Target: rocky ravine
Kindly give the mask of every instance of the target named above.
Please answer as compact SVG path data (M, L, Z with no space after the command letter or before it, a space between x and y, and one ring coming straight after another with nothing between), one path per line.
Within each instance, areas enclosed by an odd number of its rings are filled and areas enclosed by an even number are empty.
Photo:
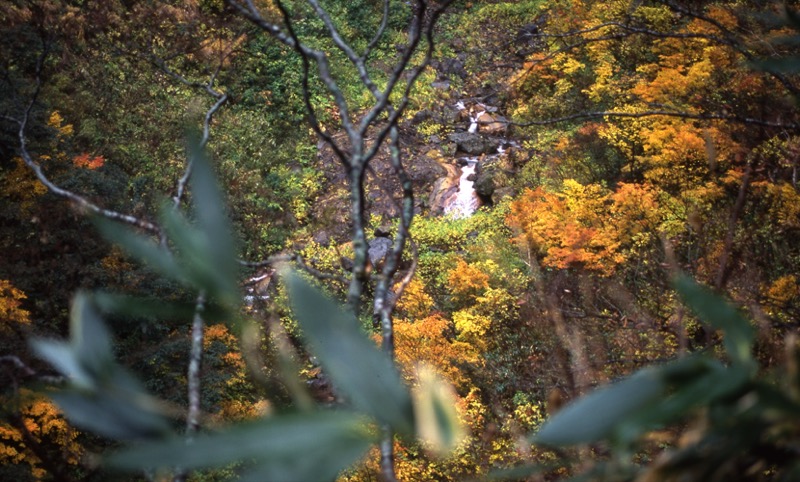
M476 205L491 205L506 196L515 194L508 183L522 153L514 141L506 137L507 126L497 107L466 99L453 104L445 104L434 110L423 110L401 125L401 133L404 144L404 163L414 186L416 211L418 215L444 215L458 198L459 184L463 165L476 162L475 173L469 176L477 195ZM349 205L346 175L330 148L320 143L318 155L318 165L325 177L324 194L316 201L312 214L312 224L315 228L315 241L325 244L332 238L341 243L350 239L351 224L348 213L343 207ZM389 161L388 148L384 148L371 163L372 168L366 177L368 215L379 215L385 222L398 216L399 184ZM417 125L426 121L441 124L451 131L447 136L423 136L417 132ZM337 135L336 141L344 141L344 135Z

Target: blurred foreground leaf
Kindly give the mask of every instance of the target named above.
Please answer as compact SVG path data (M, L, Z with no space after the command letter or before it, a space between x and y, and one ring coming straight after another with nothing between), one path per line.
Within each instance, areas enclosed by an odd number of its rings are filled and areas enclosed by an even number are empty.
M645 369L613 385L592 392L566 407L545 423L534 437L533 442L556 446L594 442L614 436L619 426L632 414L647 407L666 394L667 386L662 376L655 369Z
M748 321L731 305L722 298L708 289L700 285L686 275L680 275L675 281L675 287L684 302L698 317L701 321L724 332L724 343L728 354L733 362L741 367L754 368L755 363L751 354L755 331Z
M208 247L206 254L208 262L214 269L213 276L219 287L220 293L226 295L226 302L238 304L239 300L237 284L238 265L232 227L225 213L225 199L217 183L209 160L206 153L200 146L199 140L196 135L189 143L189 160L192 165L192 174L190 181L193 209L198 229L203 235Z
M439 377L431 367L422 364L417 370L418 385L413 392L414 409L418 436L438 455L442 456L451 452L467 435L466 431L459 419L456 409L457 396L452 386Z
M161 415L156 400L144 394L116 390L104 389L91 394L76 390L66 390L50 393L51 397L72 422L78 427L112 439L121 440L133 440L157 437L169 432L169 425Z
M158 240L150 236L143 235L125 226L100 218L95 220L97 227L107 239L123 248L127 253L141 261L159 273L205 294L208 299L233 312L239 305L241 300L237 284L238 266L231 227L225 215L223 197L217 185L209 162L202 150L194 143L190 142L189 152L192 171L190 182L195 220L194 224L171 203L165 202L160 212L161 224L173 250L170 250Z
M381 352L362 330L356 318L295 273L288 273L284 278L290 297L291 304L310 349L319 359L325 371L330 377L337 391L355 407L381 421L388 423L401 434L412 435L414 426L411 399L409 393L393 363L385 353Z
M30 344L37 355L50 363L70 381L70 388L50 395L74 424L80 427L114 439L137 439L164 433L169 429L168 424L161 415L157 402L145 393L138 381L124 368L113 360L111 336L93 304L87 295L79 293L74 300L70 316L71 338L69 343L50 340L33 340Z
M322 411L279 416L232 428L222 433L202 435L197 437L190 446L181 438L124 450L107 458L108 465L121 469L130 470L168 468L176 465L189 469L198 469L225 465L240 461L247 463L249 471L243 474L242 480L285 482L333 480L339 472L359 460L375 440L374 434L370 431L365 418L359 415L347 412Z
M105 314L112 314L120 316L134 318L138 317L155 319L160 322L173 321L185 322L194 316L196 309L196 301L186 302L170 302L157 299L104 292L95 292L90 296L99 311ZM216 304L209 302L204 306L203 317L206 322L221 322L228 321L230 316L228 311Z

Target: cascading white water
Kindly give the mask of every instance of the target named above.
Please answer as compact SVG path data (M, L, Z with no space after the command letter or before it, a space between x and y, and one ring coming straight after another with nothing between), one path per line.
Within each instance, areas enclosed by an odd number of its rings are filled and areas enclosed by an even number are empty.
M475 213L480 205L480 201L474 187L474 182L468 179L476 172L478 161L477 157L464 158L465 163L462 167L457 191L453 196L449 196L445 202L444 207L445 214L457 219L468 217ZM460 111L467 111L470 123L468 129L468 133L475 134L479 129L479 119L488 111L493 110L482 103L478 103L468 108L463 101L458 101L454 106ZM482 159L487 162L505 153L504 144L511 147L520 147L516 142L504 139L502 144L498 146L496 154L487 154ZM478 108L482 110L475 112Z
M467 158L466 163L461 169L462 173L460 177L458 191L452 202L445 207L445 213L456 219L466 218L474 214L479 205L479 201L473 186L475 182L468 178L475 173L478 160L477 158Z
M476 133L478 128L478 121L480 118L485 112L485 110L483 110L474 115L475 116L470 115L470 125L468 131L470 133Z

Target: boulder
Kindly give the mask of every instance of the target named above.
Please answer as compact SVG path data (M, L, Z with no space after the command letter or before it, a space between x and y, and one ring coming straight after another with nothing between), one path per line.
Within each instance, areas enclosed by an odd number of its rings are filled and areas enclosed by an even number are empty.
M432 149L425 154L414 159L414 161L407 166L407 173L416 186L423 189L433 183L440 178L448 175L448 170L442 164L443 160L442 155L437 149Z
M331 241L330 235L324 230L316 231L312 236L313 241L318 244L324 246L328 246Z
M495 191L495 185L493 173L490 171L483 170L475 175L473 187L480 198L486 200L490 200Z
M446 125L451 126L457 123L469 119L467 118L462 118L462 111L450 106L445 106L440 113L438 117L439 122Z
M479 132L492 135L499 135L505 133L507 126L504 117L497 115L492 115L484 111L477 119Z
M449 176L438 179L434 185L428 201L429 210L432 215L437 215L442 214L447 203L458 190L458 177L453 177Z
M376 237L368 242L368 256L370 261L373 266L380 266L391 249L392 245L392 240L385 237Z
M412 124L415 125L423 122L431 118L433 114L429 109L423 109L418 112L413 116L412 120Z
M501 142L500 140L482 135L478 133L463 132L459 132L448 135L450 141L455 143L458 150L468 154L475 155L488 154L496 152Z
M434 66L439 73L439 77L443 79L453 76L463 79L467 77L467 73L463 61L458 58L446 58L434 64Z

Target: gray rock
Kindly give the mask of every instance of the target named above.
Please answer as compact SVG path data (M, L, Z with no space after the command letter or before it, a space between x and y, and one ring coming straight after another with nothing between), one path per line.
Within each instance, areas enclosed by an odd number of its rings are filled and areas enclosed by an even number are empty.
M448 172L439 162L442 157L436 150L430 150L427 154L417 157L407 168L408 175L414 183L421 187L430 185L442 176L446 176Z
M452 108L448 106L444 108L439 117L440 122L447 125L452 125L466 119L462 118L462 111Z
M323 246L328 246L331 240L329 235L326 231L322 230L323 231L318 231L313 234L312 238L314 242Z
M369 241L368 246L368 257L373 266L377 266L382 263L391 249L393 241L385 237L376 237Z
M479 196L484 199L491 199L496 187L495 185L494 178L491 171L486 171L484 170L477 174L473 187Z
M412 124L416 125L429 119L432 117L432 112L427 109L423 109L415 114L412 119Z
M446 78L450 76L456 76L462 78L466 78L467 74L463 61L458 58L446 58L439 62L437 62L435 66L441 78Z
M449 140L455 143L458 150L468 154L475 155L488 154L496 152L501 142L499 139L484 136L477 133L459 132L448 135Z

